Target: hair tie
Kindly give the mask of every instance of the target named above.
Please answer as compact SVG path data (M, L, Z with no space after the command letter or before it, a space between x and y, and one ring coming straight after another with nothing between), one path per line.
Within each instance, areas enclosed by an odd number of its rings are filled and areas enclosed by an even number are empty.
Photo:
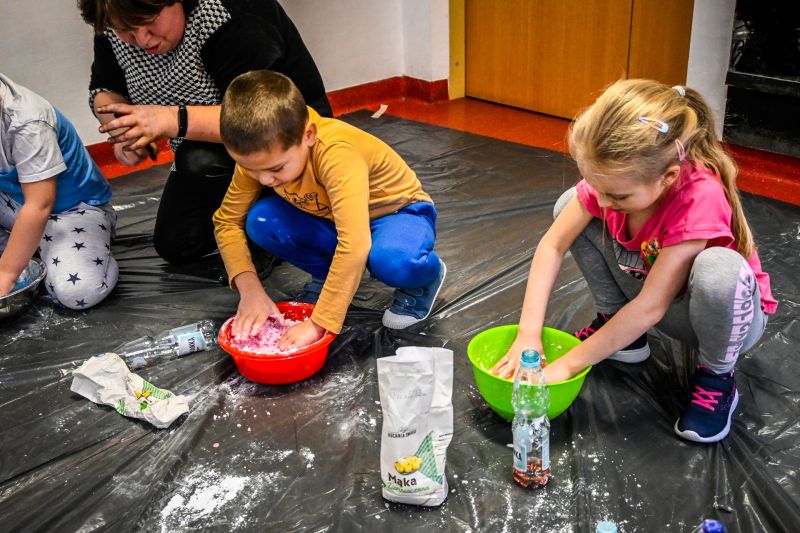
M644 116L640 116L638 120L643 123L655 129L661 133L667 133L669 130L669 125L662 121L648 117Z
M677 149L678 157L679 161L682 162L685 160L686 155L685 148L683 144L680 140L681 139L677 139L676 138L675 143Z
M686 94L685 88L679 85L676 85L671 88L678 92L680 96L685 98Z

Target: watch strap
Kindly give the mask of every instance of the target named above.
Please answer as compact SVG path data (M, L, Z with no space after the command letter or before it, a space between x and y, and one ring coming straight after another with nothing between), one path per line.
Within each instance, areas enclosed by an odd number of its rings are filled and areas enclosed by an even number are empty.
M184 138L186 135L188 127L188 114L187 109L185 105L178 105L178 129L177 138Z

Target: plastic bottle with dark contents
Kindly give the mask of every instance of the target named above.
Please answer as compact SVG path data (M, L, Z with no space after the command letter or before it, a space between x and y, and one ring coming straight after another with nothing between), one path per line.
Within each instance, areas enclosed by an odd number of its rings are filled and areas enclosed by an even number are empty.
M538 352L534 350L525 350L522 355L520 368L515 378L512 397L512 404L515 414L512 424L514 457L512 470L514 482L525 488L536 488L546 485L550 478L549 443L550 424L547 415L549 404L549 392L542 372L541 359Z
M144 336L122 344L113 350L118 355L123 359L131 370L149 367L193 353L211 349L216 343L216 328L211 320L202 320L195 323L163 331L153 337L149 336Z

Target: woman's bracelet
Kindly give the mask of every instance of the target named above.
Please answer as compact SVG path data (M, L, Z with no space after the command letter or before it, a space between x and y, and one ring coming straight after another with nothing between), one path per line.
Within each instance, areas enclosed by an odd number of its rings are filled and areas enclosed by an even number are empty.
M188 114L186 106L182 104L178 106L178 127L177 138L184 138L186 135L188 127Z

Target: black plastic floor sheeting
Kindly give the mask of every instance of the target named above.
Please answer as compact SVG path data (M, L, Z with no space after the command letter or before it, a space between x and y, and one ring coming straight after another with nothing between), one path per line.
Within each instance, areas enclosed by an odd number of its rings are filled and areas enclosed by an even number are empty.
M280 387L261 386L242 379L225 353L217 349L151 368L142 374L157 385L190 396L191 413L166 430L157 430L71 393L69 370L89 356L110 349L120 341L205 318L221 323L236 310L236 294L218 283L213 261L191 268L169 268L155 254L149 237L165 169L152 170L113 180L120 221L114 251L120 263L120 283L114 294L99 307L82 313L56 309L41 301L17 322L0 326L0 526L1 531L539 531L590 531L601 518L617 521L621 531L691 531L705 518L720 518L731 531L800 531L799 340L800 208L748 196L744 203L759 242L761 257L781 304L760 344L739 362L738 377L741 399L730 436L718 445L695 445L678 439L671 428L686 398L686 369L674 345L652 334L653 356L641 365L606 362L593 368L571 410L552 421L551 453L553 481L537 492L521 491L511 482L511 427L486 407L475 387L466 352L467 342L482 329L517 321L532 251L550 223L553 201L578 177L565 155L386 116L376 121L359 112L346 119L387 141L413 166L438 205L438 250L448 265L448 279L433 317L407 333L386 331L379 320L392 291L367 278L322 371L303 383ZM446 346L455 352L454 435L447 458L448 500L438 509L425 509L386 503L381 496L379 472L380 411L375 360L402 345ZM548 325L571 331L593 318L592 300L573 260L567 258L548 312ZM265 283L276 300L299 291L306 277L289 264L280 265Z

